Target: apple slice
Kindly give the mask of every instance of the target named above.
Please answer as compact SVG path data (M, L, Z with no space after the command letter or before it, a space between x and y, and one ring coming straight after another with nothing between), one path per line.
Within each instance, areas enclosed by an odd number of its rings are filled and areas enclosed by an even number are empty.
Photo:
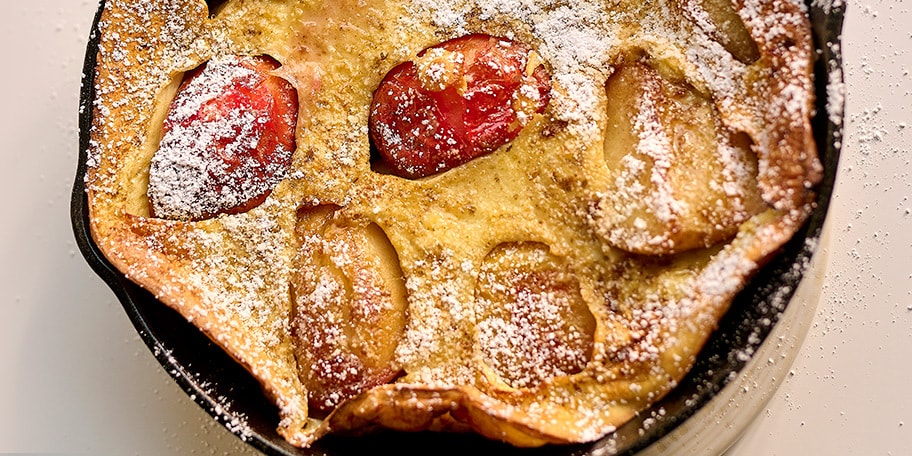
M543 112L550 100L550 76L538 54L521 44L507 39L480 34L474 34L454 39L423 50L414 61L402 63L387 74L375 92L370 110L369 129L371 139L379 154L381 163L401 177L420 178L445 171L491 152L513 140L534 115Z
M395 351L404 332L407 308L405 287L397 253L381 228L372 222L342 218L335 207L321 206L300 210L295 232L302 243L294 261L291 282L293 313L291 328L300 379L308 389L308 402L315 411L327 413L346 400L361 392L394 379L399 371L395 363Z
M475 295L477 322L476 339L485 362L505 382L515 388L531 387L555 377L570 375L582 371L591 358L596 322L581 294L580 284L562 259L551 253L547 245L531 242L502 244L489 253L481 268Z
M734 7L733 0L678 0L682 5L685 15L712 38L719 43L736 59L745 64L750 64L759 59L760 55L758 46L752 37L744 22Z
M286 173L294 150L298 105L297 93L288 81L272 74L279 66L278 62L267 56L228 56L213 59L200 67L187 73L171 105L163 126L161 142L151 161L148 192L151 216L179 220L203 220L223 213L230 214L245 212L262 203Z
M706 97L675 75L662 73L651 65L648 58L642 57L623 63L606 84L608 107L604 152L610 172L606 188L600 192L593 214L597 232L612 246L634 253L659 255L671 254L715 244L734 235L740 224L764 208L757 182L757 159L750 150L751 142L747 135L733 132L722 124L712 99Z

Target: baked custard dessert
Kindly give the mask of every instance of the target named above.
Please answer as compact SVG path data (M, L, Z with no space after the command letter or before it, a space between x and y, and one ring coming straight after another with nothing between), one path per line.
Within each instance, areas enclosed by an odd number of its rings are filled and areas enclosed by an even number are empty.
M811 132L813 51L804 4L796 0L523 1L445 0L227 0L107 0L102 13L87 181L92 236L112 264L200 329L254 375L279 410L278 433L302 448L329 432L356 433L372 429L474 431L521 447L598 440L666 394L684 376L734 297L763 262L786 242L808 217L821 170Z

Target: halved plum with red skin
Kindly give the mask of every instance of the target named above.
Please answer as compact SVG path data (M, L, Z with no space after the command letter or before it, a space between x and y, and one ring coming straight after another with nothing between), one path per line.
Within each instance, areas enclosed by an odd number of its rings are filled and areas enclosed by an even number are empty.
M375 92L370 112L369 132L382 164L390 168L393 174L408 178L421 178L448 170L491 152L513 140L534 115L542 113L549 103L551 86L550 74L539 55L523 44L504 38L481 34L473 34L450 40L423 50L415 60L400 64L388 73Z
M148 193L152 217L179 220L203 220L223 213L232 214L245 212L261 204L287 172L294 151L298 104L297 92L288 81L273 74L280 64L268 56L227 56L213 59L186 74L169 109L163 125L161 142L151 161Z

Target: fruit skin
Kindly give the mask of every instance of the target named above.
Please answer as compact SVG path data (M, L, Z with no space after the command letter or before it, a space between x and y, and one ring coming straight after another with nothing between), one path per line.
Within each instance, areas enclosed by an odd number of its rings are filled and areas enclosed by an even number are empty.
M375 92L370 112L369 127L370 135L383 163L400 177L419 178L442 172L489 153L513 140L531 117L544 111L550 101L551 77L539 56L524 45L507 39L481 34L472 34L444 42L423 50L415 60L400 64L388 73Z
M281 65L269 56L229 56L210 61L186 74L170 107L162 128L162 141L152 161L150 172L150 212L153 217L186 220L203 220L222 214L243 213L261 204L288 169L296 145L295 140L298 106L297 92L288 81L272 74Z

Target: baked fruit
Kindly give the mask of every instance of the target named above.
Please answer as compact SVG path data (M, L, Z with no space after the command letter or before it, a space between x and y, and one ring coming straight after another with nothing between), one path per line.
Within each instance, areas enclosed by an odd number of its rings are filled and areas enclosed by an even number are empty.
M288 82L269 73L279 66L274 60L260 56L226 56L211 60L185 75L162 126L162 138L150 164L148 193L152 217L183 220L201 220L218 214L244 212L260 204L285 175L295 148L295 127L297 115L297 94Z
M359 432L382 427L400 430L471 431L521 447L599 440L666 394L682 379L736 294L809 217L821 171L810 126L813 109L811 37L803 3L794 0L623 2L362 1L227 0L211 11L202 0L108 0L102 12L86 182L92 238L114 266L194 324L250 372L279 409L277 431L293 445L305 447L329 432Z
M543 112L550 98L550 77L540 57L524 46L507 39L481 34L475 34L452 39L419 52L415 60L400 64L389 72L374 92L369 121L370 135L383 163L399 176L417 178L445 171L475 158L492 152L515 138L525 124L535 115Z

